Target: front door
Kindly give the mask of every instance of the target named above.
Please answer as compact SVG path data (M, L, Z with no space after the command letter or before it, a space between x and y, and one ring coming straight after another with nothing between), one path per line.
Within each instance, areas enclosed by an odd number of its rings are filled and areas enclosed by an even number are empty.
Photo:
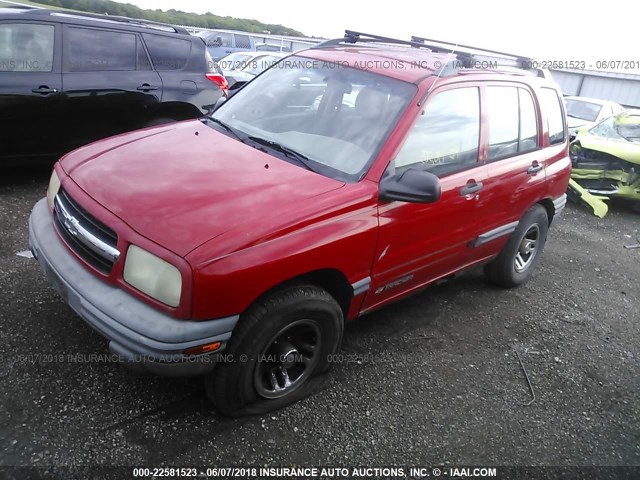
M417 204L397 201L379 204L379 239L372 269L372 285L363 304L364 311L373 308L379 304L398 297L461 268L470 262L470 245L478 234L478 211L481 207L484 184L486 180L486 168L479 162L480 130L480 95L478 86L440 88L431 94L424 109L418 116L398 154L389 166L388 174L398 174L408 167L429 170L441 179L441 199L431 204Z

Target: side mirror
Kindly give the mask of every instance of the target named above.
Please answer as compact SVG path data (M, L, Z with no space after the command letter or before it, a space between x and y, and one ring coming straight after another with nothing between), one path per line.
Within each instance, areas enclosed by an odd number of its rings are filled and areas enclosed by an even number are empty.
M438 200L441 194L441 189L438 177L429 172L413 168L409 168L402 173L395 175L387 175L383 177L380 183L380 191L379 195L380 199L387 201L400 201L414 203L432 203Z

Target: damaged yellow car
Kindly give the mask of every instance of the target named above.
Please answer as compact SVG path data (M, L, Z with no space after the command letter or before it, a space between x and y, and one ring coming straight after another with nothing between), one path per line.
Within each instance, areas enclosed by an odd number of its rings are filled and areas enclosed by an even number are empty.
M607 214L608 207L605 201L614 196L640 201L640 110L631 110L608 118L591 128L579 130L569 149L573 167L569 189L569 196L584 202L592 208L595 215L601 218Z

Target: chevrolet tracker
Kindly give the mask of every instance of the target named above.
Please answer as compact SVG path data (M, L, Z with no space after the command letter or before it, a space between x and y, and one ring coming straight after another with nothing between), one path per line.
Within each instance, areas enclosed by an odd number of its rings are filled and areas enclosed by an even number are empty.
M297 400L310 393L340 347L345 322L402 298L435 281L471 267L483 265L488 278L500 286L515 287L529 279L541 255L552 220L563 210L571 167L563 103L557 87L543 74L517 68L523 58L416 38L405 41L348 31L345 37L287 57L254 79L207 117L149 128L102 140L69 153L55 165L46 197L35 205L29 223L31 249L49 279L73 310L109 340L109 348L137 368L170 375L205 374L206 391L222 413L233 415L267 412ZM472 67L478 56L496 58L495 68L480 70Z

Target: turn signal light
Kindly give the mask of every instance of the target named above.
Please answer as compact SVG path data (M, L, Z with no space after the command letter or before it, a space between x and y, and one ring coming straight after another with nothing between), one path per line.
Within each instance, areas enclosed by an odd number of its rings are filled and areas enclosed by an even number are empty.
M196 355L214 352L220 348L223 342L218 341L212 343L198 346L189 348L184 351L185 354L190 355Z

